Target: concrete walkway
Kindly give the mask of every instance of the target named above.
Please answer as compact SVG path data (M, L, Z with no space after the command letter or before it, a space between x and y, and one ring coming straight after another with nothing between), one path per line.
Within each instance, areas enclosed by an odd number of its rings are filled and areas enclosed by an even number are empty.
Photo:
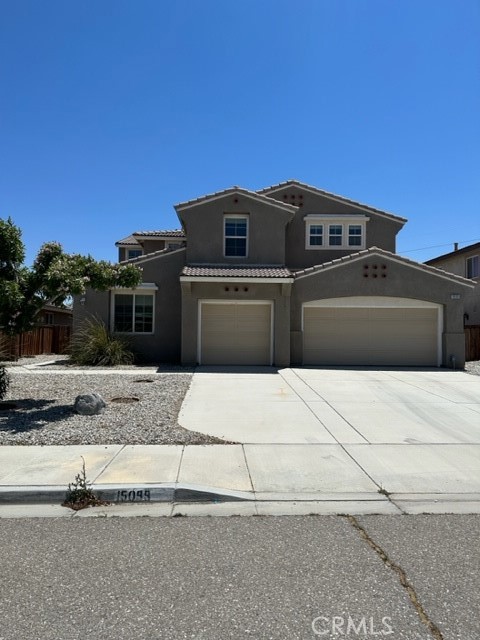
M88 479L103 498L120 503L129 503L136 513L149 512L230 515L234 514L371 513L480 513L480 377L449 371L287 369L277 372L269 368L264 370L219 372L208 368L197 371L178 418L182 426L239 442L233 445L187 446L132 446L114 445L88 446L0 447L0 515L15 514L16 504L60 503L85 459ZM72 513L55 506L53 514Z

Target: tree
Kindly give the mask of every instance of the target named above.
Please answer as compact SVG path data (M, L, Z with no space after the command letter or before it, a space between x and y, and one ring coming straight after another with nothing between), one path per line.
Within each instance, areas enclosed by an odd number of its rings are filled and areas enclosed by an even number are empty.
M96 261L90 255L66 254L58 242L46 242L40 249L32 267L24 267L25 249L21 237L21 231L10 218L8 220L0 219L0 327L6 334L14 335L31 329L40 310L47 304L61 306L72 296L84 294L87 288L103 291L116 287L133 288L141 282L141 270L134 265L113 264L106 261Z

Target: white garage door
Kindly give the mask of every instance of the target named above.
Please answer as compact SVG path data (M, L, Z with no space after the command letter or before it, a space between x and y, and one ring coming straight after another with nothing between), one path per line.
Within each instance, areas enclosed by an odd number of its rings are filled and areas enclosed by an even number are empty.
M433 306L420 308L404 307L339 307L304 307L304 364L315 365L389 365L412 366L435 366L439 365L438 342L438 309Z
M233 365L270 365L272 361L271 352L271 320L272 306L270 302L254 303L219 303L201 302L200 356L199 360L201 364Z

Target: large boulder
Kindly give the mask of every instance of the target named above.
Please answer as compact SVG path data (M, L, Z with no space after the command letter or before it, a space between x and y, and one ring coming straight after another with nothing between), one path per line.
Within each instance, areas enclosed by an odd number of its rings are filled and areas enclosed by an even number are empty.
M85 415L97 415L103 412L106 406L106 404L102 397L96 393L90 393L77 396L74 405L74 409L78 414Z

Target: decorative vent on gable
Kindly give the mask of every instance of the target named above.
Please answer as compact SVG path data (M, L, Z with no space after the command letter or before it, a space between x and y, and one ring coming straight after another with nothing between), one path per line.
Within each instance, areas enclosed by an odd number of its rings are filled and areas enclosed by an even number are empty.
M283 196L283 200L287 203L295 206L302 207L303 205L303 194L289 193L284 193Z
M387 278L387 264L380 264L374 263L370 264L366 262L363 266L363 276L366 278L370 277L375 278Z

